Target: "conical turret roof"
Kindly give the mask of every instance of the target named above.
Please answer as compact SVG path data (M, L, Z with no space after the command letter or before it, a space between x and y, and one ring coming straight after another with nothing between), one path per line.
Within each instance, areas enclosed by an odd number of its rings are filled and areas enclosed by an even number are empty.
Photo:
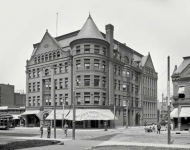
M76 38L77 39L92 38L98 39L105 40L101 33L100 32L96 25L91 17L91 16L90 14L87 20L78 34Z

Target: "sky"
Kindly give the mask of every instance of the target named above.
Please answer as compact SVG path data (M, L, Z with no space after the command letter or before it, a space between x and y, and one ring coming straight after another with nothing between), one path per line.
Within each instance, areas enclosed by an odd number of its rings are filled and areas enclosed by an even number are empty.
M25 72L26 60L30 59L33 49L33 44L40 42L46 30L54 37L56 36L56 13L58 13L58 26L57 30L58 36L72 32L81 29L87 18L90 13L99 30L105 33L105 25L110 24L114 25L114 38L122 43L126 43L127 46L144 55L147 55L149 51L156 71L158 74L158 98L161 102L161 97L162 93L167 94L167 57L170 56L170 74L172 75L175 65L180 65L183 60L183 57L190 56L189 52L190 48L190 0L79 0L8 0L0 0L0 71L0 83L15 85L15 92L26 89L26 77ZM170 96L173 92L172 81L170 81Z

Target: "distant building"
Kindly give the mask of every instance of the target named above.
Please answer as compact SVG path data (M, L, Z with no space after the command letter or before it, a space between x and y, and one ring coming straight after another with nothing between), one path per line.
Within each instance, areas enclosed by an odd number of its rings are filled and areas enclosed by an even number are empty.
M0 84L0 119L1 119L5 116L10 115L8 116L12 116L13 121L10 123L14 126L20 126L24 121L21 116L22 113L25 112L25 108L26 96L24 93L15 93L14 90L14 85L4 84Z
M107 122L109 127L114 127L113 115L114 113L118 119L115 123L116 126L122 126L126 124L126 120L129 126L136 126L144 124L145 122L152 123L157 123L157 75L150 54L145 56L114 39L114 26L110 24L105 26L105 34L99 31L90 15L81 30L76 31L54 38L46 30L46 32L40 43L34 44L34 50L30 59L26 63L26 111L23 115L26 120L26 126L39 126L40 121L51 120L53 123L53 111L54 101L56 105L56 112L57 126L61 126L62 112L63 103L65 103L65 109L66 119L71 127L69 115L72 114L72 104L75 100L77 115L83 112L82 116L94 112L94 114L104 114L102 119L88 118L88 120L77 121L76 123L77 127L88 128L100 128L104 126L104 120L108 120ZM113 119L106 119L106 116L111 116ZM128 115L126 119L126 109ZM75 95L73 95L73 90L75 91ZM114 105L115 107L115 114L114 112Z
M188 130L190 127L190 56L186 57L183 57L183 61L178 68L176 65L172 76L173 88L173 103L174 109L171 113L171 115L170 115L173 120L174 124L174 128L178 129L179 130Z
M26 102L26 95L22 93L15 93L14 89L14 85L4 84L0 84L0 106L16 107L16 106L20 107L24 107Z

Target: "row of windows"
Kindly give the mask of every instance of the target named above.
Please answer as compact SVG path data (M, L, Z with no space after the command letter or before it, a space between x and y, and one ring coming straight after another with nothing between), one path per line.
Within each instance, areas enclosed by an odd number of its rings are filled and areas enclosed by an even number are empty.
M100 59L92 59L94 60L90 59L84 59L84 62L82 63L83 60L81 59L77 59L76 62L76 70L81 70L85 69L86 70L91 70L89 69L93 70L92 69L96 70L100 70L105 71L106 67L106 62L104 61L100 61Z
M40 106L40 96L31 96L33 97L28 97L28 105L31 106Z
M80 105L82 104L87 105L91 105L93 100L93 104L96 105L105 105L106 97L106 93L102 93L96 92L92 93L88 92L84 92L84 93L83 97L81 94L83 93L76 93L75 98L76 104ZM58 105L63 105L63 103L66 105L68 105L68 93L63 94L65 95L61 94L55 94L55 104ZM29 106L40 106L40 96L32 96L34 97L30 97L28 98L29 104ZM44 94L44 99L46 107L47 106L51 106L52 104L51 96L50 94L46 94L45 96Z
M115 95L115 106L123 106L122 99L123 98L122 95Z
M150 87L156 88L156 80L146 76L144 76L144 84Z
M144 114L144 118L156 118L156 114Z
M68 71L68 63L66 62L67 63L62 64L64 63L61 63L54 65L54 74L65 73L69 72ZM38 68L36 69L28 70L29 74L29 78L33 78L40 77L40 68ZM48 68L43 68L43 72L42 70L43 76L45 76L51 75L51 69L50 67Z
M29 91L29 92L33 92L40 91L40 82L32 82L34 83L29 83L29 89L28 87Z
M76 46L76 54L86 53L90 53L101 54L105 56L106 56L106 48L104 47L102 47L98 45L84 45L84 47L80 46Z
M141 107L139 104L139 99L134 97L131 97L131 101L129 101L129 107Z
M83 86L87 86L91 87L89 86L100 87L106 87L106 77L97 75L92 76L94 75L85 75L83 76L77 76L76 79L77 79L76 82L76 86L78 87ZM82 79L83 77L83 81Z
M156 104L151 102L143 102L143 106L144 106L146 112L146 109L149 109L147 111L151 110L155 110L156 108Z
M156 90L154 89L149 88L145 87L143 89L143 94L147 96L151 96L156 97Z
M64 82L62 78L58 79L53 80L55 81L55 89L59 89L68 88L68 78L64 78Z
M40 55L36 56L35 55L34 62L37 63L49 61L56 59L61 58L60 51L56 51L52 52Z

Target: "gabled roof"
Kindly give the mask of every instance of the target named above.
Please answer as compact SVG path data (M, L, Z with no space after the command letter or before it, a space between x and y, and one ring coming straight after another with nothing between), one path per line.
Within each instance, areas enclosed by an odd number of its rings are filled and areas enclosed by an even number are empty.
M76 38L77 39L91 38L105 40L104 38L97 27L90 15L89 16L87 20L78 34Z
M183 61L179 67L174 71L173 75L182 73L186 67L190 64L190 56L188 57L183 57L184 60Z
M43 46L40 45L44 44L43 41L46 41L44 40L49 39L53 41L54 45L56 45L57 49L62 49L61 45L59 44L57 40L52 37L49 33L47 29L46 32L43 37L41 41L42 42L40 42L38 47L34 48L34 50L31 57L35 55L38 50Z
M141 61L142 65L143 68L148 58L148 54L147 56L143 56L142 59L142 63Z

